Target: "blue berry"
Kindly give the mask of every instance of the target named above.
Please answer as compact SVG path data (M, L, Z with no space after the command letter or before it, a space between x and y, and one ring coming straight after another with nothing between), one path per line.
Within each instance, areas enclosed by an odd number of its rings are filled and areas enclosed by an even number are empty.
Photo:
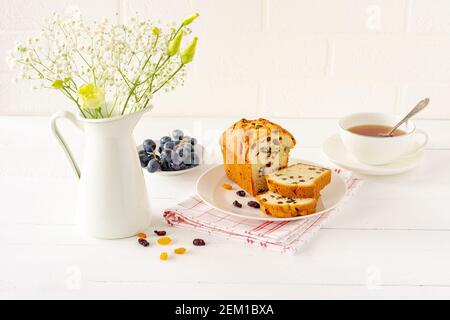
M139 156L143 155L147 155L147 152L145 150L141 150L138 152Z
M159 171L161 168L159 161L155 159L151 159L153 160L150 160L147 166L147 168L148 172L153 173Z
M181 167L181 164L183 163L179 163L179 164L174 162L170 162L169 165L170 169L172 169L174 171L179 171Z
M174 139L175 140L179 140L183 139L184 135L183 131L182 131L178 129L177 129L172 132L172 136Z
M160 156L162 160L171 161L172 158L174 153L173 152L172 150L166 149L161 152Z
M184 170L188 168L189 167L188 164L182 163L179 165L179 169L182 170Z
M166 142L163 147L164 150L173 150L175 146L175 143L171 141L167 142Z
M185 145L181 146L183 147L177 149L177 154L184 160L188 158L191 154L191 148L189 146Z
M164 171L171 171L171 169L169 165L169 162L166 160L161 160L161 170Z
M182 147L178 147L175 151L176 155L181 158L183 157L184 153L184 149Z
M153 152L156 148L156 143L152 140L150 139L148 139L143 142L143 147L146 152Z
M172 161L171 162L177 165L179 165L183 162L183 158L177 153L179 152L174 152L172 155L172 159L171 159Z
M171 139L169 136L163 136L160 140L160 145L163 146L164 146L164 144L172 140Z
M148 164L151 159L149 157L145 156L141 156L139 157L141 166L143 168L147 167Z
M192 153L191 156L191 164L195 165L195 166L200 164L200 160L199 156L195 153Z

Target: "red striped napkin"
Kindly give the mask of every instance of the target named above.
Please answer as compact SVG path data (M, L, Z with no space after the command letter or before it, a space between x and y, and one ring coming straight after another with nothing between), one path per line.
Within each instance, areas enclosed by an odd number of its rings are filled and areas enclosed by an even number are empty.
M329 210L321 215L297 221L267 221L251 220L230 215L223 212L206 204L195 194L173 207L165 210L164 217L170 226L182 227L228 238L237 239L252 245L256 245L265 248L275 249L284 253L294 253L313 237L321 228L326 220L337 213L344 202L353 195L362 183L362 181L354 176L352 172L340 169L333 170L345 179L348 190L346 197L339 207Z

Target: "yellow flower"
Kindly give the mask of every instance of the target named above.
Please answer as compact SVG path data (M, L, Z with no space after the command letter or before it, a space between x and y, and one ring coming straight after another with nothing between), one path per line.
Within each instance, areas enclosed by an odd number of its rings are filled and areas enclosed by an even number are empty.
M105 102L105 91L101 88L92 84L85 84L80 87L78 91L78 95L82 101L82 107L86 109L95 109L101 107Z
M180 31L175 38L171 41L170 42L168 46L168 55L171 56L175 55L179 51L183 35L183 33L184 32Z
M196 51L197 41L198 43L198 39L196 36L191 43L181 52L181 60L183 64L187 64L193 61Z
M61 80L56 80L52 83L52 87L55 89L59 89L63 88L64 82Z
M152 28L152 33L156 36L157 36L161 33L160 32L159 28L155 27Z
M184 19L182 23L182 26L186 26L190 24L196 19L199 17L199 13L196 13L191 16Z

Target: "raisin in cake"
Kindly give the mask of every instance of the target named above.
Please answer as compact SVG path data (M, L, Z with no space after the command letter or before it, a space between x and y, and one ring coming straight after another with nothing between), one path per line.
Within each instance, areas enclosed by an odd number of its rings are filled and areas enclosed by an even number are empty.
M320 198L320 191L331 182L331 171L328 169L306 164L299 163L270 174L266 175L266 180L270 191L277 193L285 197L298 198Z
M292 198L280 196L279 194L270 191L255 197L258 201L263 212L274 217L285 218L308 215L314 213L316 210L317 203L317 199L313 198Z
M224 162L224 168L227 176L242 188L252 195L256 195L267 190L267 184L264 175L278 170L287 166L290 151L296 144L295 138L287 131L278 125L265 119L251 120L242 119L225 131L222 135L220 141Z

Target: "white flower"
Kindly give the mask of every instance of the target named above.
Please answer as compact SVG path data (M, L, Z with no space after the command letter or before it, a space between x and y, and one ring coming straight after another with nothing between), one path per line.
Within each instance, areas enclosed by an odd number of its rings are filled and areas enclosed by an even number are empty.
M151 106L153 95L161 89L170 90L184 83L185 70L178 51L172 56L167 55L169 43L175 38L174 30L179 30L174 23L164 27L149 20L140 21L133 17L128 24L115 24L106 19L98 23L87 24L78 14L63 18L55 12L52 17L44 19L44 24L38 36L29 38L25 44L17 43L7 56L7 62L10 67L19 69L19 79L31 79L41 82L36 87L50 88L55 80L63 81L64 85L57 88L81 108L82 102L76 93L83 85L92 84L103 90L106 97L101 100L111 101L102 108L101 116L106 116L119 112L130 112ZM181 24L179 31L188 36L192 31Z

